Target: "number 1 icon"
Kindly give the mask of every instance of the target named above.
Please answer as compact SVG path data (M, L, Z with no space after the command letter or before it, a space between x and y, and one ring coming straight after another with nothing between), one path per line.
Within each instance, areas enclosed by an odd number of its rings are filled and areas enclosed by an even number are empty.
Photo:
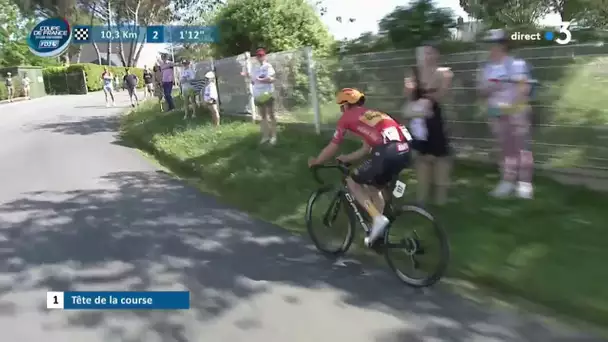
M63 309L64 307L64 293L62 292L47 292L47 309Z

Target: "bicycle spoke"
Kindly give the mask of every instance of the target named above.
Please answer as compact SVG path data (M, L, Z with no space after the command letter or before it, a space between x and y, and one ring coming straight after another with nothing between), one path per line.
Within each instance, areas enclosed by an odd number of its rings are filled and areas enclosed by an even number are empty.
M408 206L405 211L398 215L390 227L386 252L385 256L389 264L399 278L409 285L419 287L431 285L441 277L446 267L449 251L445 234L435 223L431 215L420 208Z

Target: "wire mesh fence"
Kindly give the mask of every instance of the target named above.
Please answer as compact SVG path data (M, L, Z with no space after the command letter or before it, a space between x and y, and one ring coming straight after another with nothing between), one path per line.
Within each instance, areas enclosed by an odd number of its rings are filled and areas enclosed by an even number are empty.
M521 49L513 51L514 55L524 58L532 67L532 76L540 81L533 103L534 134L532 144L537 164L556 170L587 173L608 178L608 47L600 44L584 44ZM276 71L275 96L278 114L285 120L303 122L331 128L339 117L339 110L331 100L336 90L343 87L356 87L365 92L368 105L398 116L405 101L403 90L404 77L410 73L415 63L415 50L394 51L344 56L336 58L313 58L309 48L269 54L268 59ZM441 64L451 68L454 74L452 90L443 105L454 148L461 157L493 159L494 141L487 124L483 102L476 95L477 71L487 58L487 50L481 46L475 51L453 54L443 54ZM258 61L244 54L214 61L218 84L221 108L224 113L252 113L250 82L244 75Z

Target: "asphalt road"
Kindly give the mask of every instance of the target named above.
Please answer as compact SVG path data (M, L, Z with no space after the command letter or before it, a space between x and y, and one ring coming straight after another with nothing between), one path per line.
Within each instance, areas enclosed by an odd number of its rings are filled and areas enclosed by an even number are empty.
M159 171L136 151L116 143L117 114L128 104L123 92L118 102L123 108L105 108L102 94L43 98L26 103L0 105L0 183L0 336L1 341L46 342L88 341L147 342L165 341L246 342L348 341L353 342L484 341L575 341L579 342L604 341L580 333L550 319L494 303L488 299L478 300L465 299L441 288L419 292L404 287L383 269L372 269L354 262L335 263L320 257L306 241L223 205ZM93 311L50 311L45 308L46 290L161 290L185 289L191 292L192 308L187 311L125 312Z

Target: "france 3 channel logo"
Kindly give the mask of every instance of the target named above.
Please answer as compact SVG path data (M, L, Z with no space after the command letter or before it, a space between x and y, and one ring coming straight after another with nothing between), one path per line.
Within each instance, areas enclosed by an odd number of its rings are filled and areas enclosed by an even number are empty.
M571 42L572 38L572 34L569 28L571 23L569 22L562 22L560 28L557 33L551 31L547 31L543 33L529 33L515 32L510 36L511 40L520 41L539 41L543 39L549 41L554 41L560 45L565 45Z

